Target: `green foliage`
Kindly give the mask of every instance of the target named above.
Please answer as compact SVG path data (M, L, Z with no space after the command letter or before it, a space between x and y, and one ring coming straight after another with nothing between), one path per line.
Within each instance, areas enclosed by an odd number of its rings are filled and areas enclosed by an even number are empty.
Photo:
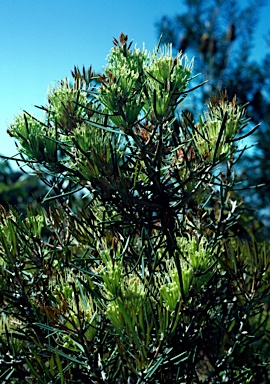
M28 209L25 218L13 210L1 211L0 233L1 351L0 376L3 382L19 383L193 383L201 381L216 383L267 382L269 367L269 248L252 241L250 233L246 233L246 240L237 239L233 231L242 215L242 203L234 197L235 180L234 167L242 153L237 146L247 122L244 108L225 94L209 103L208 108L196 124L191 116L181 111L185 98L198 87L191 88L193 64L183 54L173 57L171 45L159 47L152 53L127 46L127 36L121 34L110 54L103 75L97 76L90 70L74 68L72 85L66 79L48 93L48 106L43 107L45 118L40 121L26 114L15 119L9 131L17 140L22 159L49 187L42 204Z

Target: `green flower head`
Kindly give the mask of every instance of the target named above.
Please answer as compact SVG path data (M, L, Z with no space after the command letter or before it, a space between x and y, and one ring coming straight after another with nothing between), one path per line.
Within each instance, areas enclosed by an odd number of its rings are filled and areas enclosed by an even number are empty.
M212 98L208 106L208 110L205 114L205 119L200 118L200 121L194 133L193 138L199 154L209 162L227 157L231 152L232 148L232 141L242 128L247 124L248 120L245 116L245 107L238 105L235 97L229 103L226 93L222 94L220 99L216 98L217 97Z
M172 50L172 45L165 45L159 50L158 54L154 53L151 57L150 63L146 69L145 67L148 77L148 93L153 95L153 108L158 119L162 118L166 113L166 111L170 111L176 107L179 97L184 93L191 78L190 77L193 67L193 60L189 62L186 55L179 54L175 57L173 57Z

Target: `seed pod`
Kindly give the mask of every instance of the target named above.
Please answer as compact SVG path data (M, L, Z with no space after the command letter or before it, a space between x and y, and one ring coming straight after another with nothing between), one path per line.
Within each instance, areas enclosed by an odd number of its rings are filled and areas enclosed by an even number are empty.
M180 40L179 51L183 53L185 52L188 45L188 37L185 33L181 38Z
M235 24L231 23L230 25L227 33L228 39L230 42L234 41L236 37L235 30Z
M128 35L123 34L125 33L120 33L119 38L120 43L122 46L127 44L126 43L128 39Z
M207 53L209 45L209 34L207 33L203 33L200 40L200 44L199 48L200 52L204 55Z
M217 50L217 41L216 37L214 37L210 40L209 45L209 50L208 48L209 53L210 53L214 55L216 54Z

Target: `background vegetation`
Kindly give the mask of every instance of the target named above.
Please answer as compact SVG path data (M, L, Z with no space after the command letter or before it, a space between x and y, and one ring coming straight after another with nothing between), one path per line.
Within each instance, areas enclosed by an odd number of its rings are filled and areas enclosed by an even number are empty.
M175 51L187 52L190 56L195 55L195 67L197 72L201 74L200 80L207 80L207 84L197 93L196 98L185 107L195 115L202 110L210 97L226 89L230 99L237 93L237 98L242 105L248 104L248 114L254 124L262 123L251 141L246 141L247 146L256 143L256 147L246 152L240 163L237 171L243 182L243 188L261 186L252 191L243 189L239 194L244 196L246 202L258 221L264 224L261 233L261 238L268 238L270 230L270 175L269 171L270 165L269 152L270 124L269 115L270 107L269 98L270 94L269 81L269 37L264 36L265 42L262 48L265 52L264 56L260 59L254 56L255 39L257 35L257 26L260 14L264 9L265 1L255 0L249 1L247 5L243 6L243 2L232 0L213 0L209 1L185 0L186 11L178 14L173 17L164 16L157 24L158 37L162 33L164 42L172 42ZM254 226L256 232L259 226Z

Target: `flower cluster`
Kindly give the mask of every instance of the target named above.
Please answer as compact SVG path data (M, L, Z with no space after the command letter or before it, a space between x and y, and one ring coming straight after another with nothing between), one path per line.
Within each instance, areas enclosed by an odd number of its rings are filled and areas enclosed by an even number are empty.
M151 54L145 50L134 49L132 52L128 51L124 51L121 47L114 48L108 58L108 64L105 70L105 76L101 77L102 85L98 98L107 109L110 114L110 120L118 127L122 127L127 134L142 111L147 115L153 112L158 120L163 119L169 110L169 114L177 106L177 102L180 96L183 95L189 81L193 66L193 62L188 62L187 57L180 54L174 58L172 54L172 46L164 46L161 50Z
M42 163L58 162L58 144L72 146L72 140L70 136L74 131L83 121L85 113L85 109L87 104L87 97L85 92L81 92L70 86L68 80L63 80L59 85L49 89L48 96L48 107L43 107L46 114L44 118L40 120L27 114L21 114L14 118L14 123L10 126L9 134L14 137L20 142L21 150L27 157Z
M181 55L181 52L174 58L172 54L172 45L166 46L165 44L158 54L152 54L149 66L145 69L147 73L148 81L148 91L152 96L151 102L158 120L167 117L168 112L172 114L172 110L177 106L177 101L182 94L182 97L191 78L190 77L193 67L193 61L189 62L186 55Z
M67 79L61 81L59 85L49 88L48 95L48 102L49 104L46 111L47 113L47 117L54 121L54 124L59 126L61 132L65 135L73 132L77 125L81 123L84 119L85 115L85 111L88 103L87 98L87 93L83 91L77 90L75 86L73 88Z
M181 297L181 285L185 296L188 293L191 286L195 283L198 290L205 284L206 284L213 271L210 269L213 259L207 250L205 237L199 241L194 237L190 236L188 240L186 237L181 237L177 239L180 253L178 256L180 265L181 266L180 271L177 267L175 259L166 259L166 273L158 273L157 283L160 287L160 294L164 305L169 311L173 311L176 307Z
M245 107L238 105L235 96L230 103L225 94L217 102L216 98L212 99L208 107L208 111L204 113L206 119L201 118L196 128L193 133L193 139L196 147L199 153L208 163L219 159L223 159L229 155L233 149L232 145L232 141L235 137L247 124L249 120L245 116Z
M65 276L57 275L54 280L50 280L48 288L54 299L54 305L55 311L61 314L61 321L68 333L65 336L65 342L72 339L71 335L73 330L83 327L86 334L89 339L93 338L95 334L96 314L95 306L92 297L85 290L83 286L79 281L85 277L76 274L76 277L71 270L67 270ZM83 323L79 321L79 315L83 314ZM87 284L91 283L90 279Z
M19 142L21 146L20 151L28 157L41 163L46 162L54 161L57 148L57 144L55 140L55 129L50 126L46 126L45 122L42 124L35 118L32 116L22 114L17 116L14 120L14 122L11 126L9 131L10 135L15 137Z
M213 260L207 249L206 239L203 237L199 240L191 236L189 238L182 237L177 239L179 250L178 256L181 270L178 269L175 258L165 259L165 269L158 270L155 274L155 287L159 290L153 295L156 297L157 303L164 307L170 312L174 311L181 298L181 285L183 288L183 294L186 295L193 284L196 283L196 289L199 289L208 282L210 276L213 271L210 267ZM104 296L108 301L106 313L120 333L126 326L126 313L128 314L129 320L134 327L138 320L138 316L142 308L148 308L147 300L153 300L147 294L147 286L138 273L125 271L123 265L123 256L118 248L117 255L112 259L106 251L102 255L102 259L104 263L99 269L99 273L103 280L104 284ZM145 275L149 275L149 271L146 268Z
M102 87L100 88L98 98L110 114L110 119L116 127L121 127L126 130L135 123L143 105L142 94L142 90L145 79L143 71L144 62L147 60L147 52L136 49L124 53L122 47L112 48L111 54L108 57L108 64L105 68L105 75L99 79L102 83Z

